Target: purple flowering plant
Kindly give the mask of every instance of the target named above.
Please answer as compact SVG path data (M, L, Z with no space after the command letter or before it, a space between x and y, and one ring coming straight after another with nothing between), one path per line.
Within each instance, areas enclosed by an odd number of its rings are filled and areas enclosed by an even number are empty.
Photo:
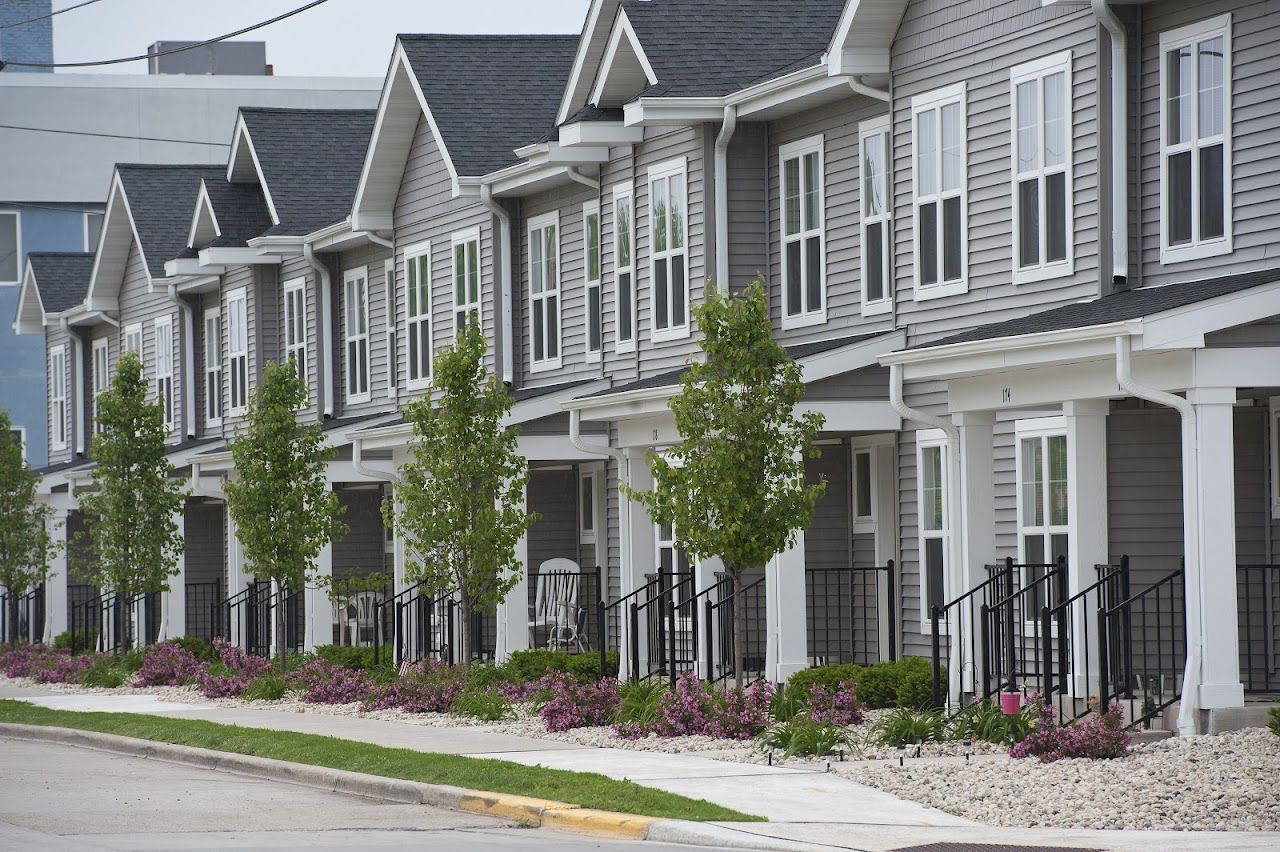
M1120 702L1112 702L1103 713L1096 699L1091 699L1090 704L1094 711L1089 717L1073 724L1061 725L1051 704L1036 697L1033 706L1036 713L1031 722L1031 731L1023 740L1011 747L1010 756L1014 758L1034 757L1043 763L1069 758L1110 759L1124 757L1128 752L1130 738L1123 722L1123 710Z
M290 686L302 690L302 700L307 703L326 704L347 704L362 701L367 697L372 686L372 680L367 672L335 665L322 659L314 659L290 675L288 679Z
M165 641L147 649L134 681L134 687L167 686L178 686L195 681L203 670L203 666L192 652L176 642Z

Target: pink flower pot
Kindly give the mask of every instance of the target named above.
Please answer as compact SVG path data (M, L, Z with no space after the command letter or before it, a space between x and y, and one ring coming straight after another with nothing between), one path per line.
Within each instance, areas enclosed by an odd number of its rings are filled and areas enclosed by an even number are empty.
M1000 704L1002 712L1006 715L1015 715L1020 711L1022 700L1021 694L1017 692L1002 692L1000 695Z

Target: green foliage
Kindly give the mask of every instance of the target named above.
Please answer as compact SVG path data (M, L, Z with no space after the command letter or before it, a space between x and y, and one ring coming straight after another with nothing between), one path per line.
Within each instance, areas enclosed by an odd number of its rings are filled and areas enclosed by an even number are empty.
M140 594L168 590L170 578L178 572L177 560L184 547L184 535L178 520L185 502L184 481L174 478L174 468L167 455L163 405L147 401L148 385L139 356L129 351L120 360L110 387L98 397L98 422L101 428L92 439L93 478L98 490L80 494L80 505L87 521L86 540L91 540L96 559L88 570L94 585L110 590L127 602ZM127 649L133 639L125 630L124 644Z
M786 691L802 698L808 696L813 683L821 684L828 692L834 692L839 684L854 680L858 686L859 697L864 700L873 708L877 706L863 695L861 678L866 668L853 664L832 664L802 670L791 675L786 683Z
M855 682L858 698L873 709L899 707L927 710L932 706L932 662L922 657L906 657L899 660L878 662L866 667L853 664L839 664L812 668L793 674L787 682L787 692L800 697L807 696L811 685L817 682L833 693L838 685L851 679ZM942 683L947 682L945 668L941 674Z
M129 677L130 671L117 659L109 657L103 657L96 660L81 674L79 681L82 685L91 687L116 688L123 686Z
M486 721L498 721L510 718L513 714L510 704L498 694L484 689L466 689L454 701L450 709L452 713L475 718Z
M72 645L72 635L70 631L65 631L56 635L53 640L53 646L59 650L69 650Z
M323 577L315 578L322 584L327 584L328 588L327 594L331 601L339 601L361 592L380 591L386 588L392 584L392 578L380 572L372 572L367 574L339 579L335 579L331 577Z
M781 723L788 722L805 712L808 693L808 684L804 684L802 688L789 681L785 688L776 690L770 705L769 712L770 720Z
M932 685L932 663L920 657L908 657L898 662L897 669L898 681L896 687L896 703L898 707L911 708L923 710L929 709L933 706ZM941 683L946 684L946 675L943 671Z
M536 680L551 672L565 672L584 682L595 682L602 676L617 677L619 660L617 651L607 651L606 656L606 671L602 674L599 669L599 661L597 653L574 654L546 649L532 649L513 652L508 661L499 668L502 680L514 683L522 683Z
M120 666L126 671L130 673L138 671L141 667L148 648L142 647L135 647L118 655L117 659Z
M798 715L788 721L779 721L769 726L757 739L757 745L761 750L782 749L784 757L801 756L825 756L841 751L859 752L858 741L851 732L840 726L817 723L802 715Z
M883 716L873 724L868 734L869 741L878 745L894 747L931 742L940 742L947 739L948 729L948 721L942 710L931 710L918 713L906 708L900 708Z
M3 637L15 648L18 636L18 600L47 578L49 560L58 547L47 529L52 512L49 506L37 502L36 495L39 477L28 465L7 411L0 408L0 584L7 588L9 613L5 613L9 636Z
M662 698L667 692L666 686L658 681L636 681L621 684L619 692L620 701L614 717L614 724L635 727L640 730L650 730L659 719Z
M193 654L201 662L208 663L218 659L217 654L211 644L200 637L187 635L168 640L179 645Z
M1005 715L997 701L985 700L973 704L959 711L952 719L948 738L961 741L972 740L1005 745L1023 740L1031 730L1039 716L1039 708L1031 705L1022 706L1017 714Z
M241 694L242 699L253 701L272 701L281 699L289 689L285 679L278 673L272 672L260 676L251 681Z
M1268 727L1276 736L1280 736L1280 707L1273 707L1268 712L1269 721L1268 722Z
M825 489L825 483L806 484L804 457L817 457L814 441L824 419L814 412L798 416L793 412L805 392L800 367L774 339L763 283L755 281L740 298L713 293L695 311L705 362L692 364L682 379L681 392L669 402L682 441L664 454L651 453L648 459L656 481L653 491L627 493L644 505L655 522L673 528L676 542L692 559L720 558L738 588L744 571L764 568L775 555L793 544L798 531L809 525L815 504ZM740 688L745 637L738 635L735 644L735 682ZM735 600L735 632L744 633L741 594Z
M306 386L291 360L285 364L268 363L259 384L250 398L246 430L229 445L238 477L226 482L227 506L236 523L245 558L245 571L261 581L275 581L281 598L286 590L301 590L309 579L314 579L316 558L325 544L346 534L346 526L338 520L342 508L326 480L326 462L331 454L320 425L299 423L296 414L309 400ZM285 607L277 601L275 630L281 671L286 669Z
M496 375L487 373L483 362L487 344L478 323L474 320L459 332L455 345L444 349L434 358L432 384L426 395L404 408L405 420L413 427L409 461L400 467L401 484L395 489L399 507L384 503L384 517L403 539L408 560L405 569L407 582L423 582L430 593L458 592L461 623L468 624L472 612L495 608L517 584L522 566L516 555L516 545L535 519L525 510L524 497L528 476L527 462L518 447L518 429L501 423L514 402L509 391ZM466 666L471 656L469 630L462 634L460 661Z

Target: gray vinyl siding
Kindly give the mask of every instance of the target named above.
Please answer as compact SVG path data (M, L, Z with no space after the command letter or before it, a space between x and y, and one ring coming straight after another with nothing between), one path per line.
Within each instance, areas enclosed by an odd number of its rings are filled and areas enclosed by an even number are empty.
M120 334L122 341L126 327L141 323L143 347L141 354L148 391L148 400L153 402L157 399L155 382L157 361L155 319L168 316L171 323L174 348L172 356L174 409L173 414L173 429L166 438L169 443L177 443L184 434L183 377L179 356L181 340L184 333L184 324L177 305L169 297L165 286L152 287L136 243L130 247L119 297Z
M243 414L233 414L231 408L230 383L230 355L229 334L230 328L227 295L243 287L246 295L247 347L247 391L250 396L257 385L261 353L257 341L257 315L253 267L239 266L228 270L222 277L220 297L223 374L222 390L223 404L223 416L221 432L224 436L232 437L244 422L247 406Z
M285 356L284 287L295 281L302 281L305 311L305 375L308 388L308 403L299 413L299 419L305 421L316 420L320 393L318 366L321 353L318 332L319 303L318 276L307 261L301 257L291 257L282 262L279 274L280 290L278 324L279 329L278 358L282 360Z
M392 256L384 246L368 245L337 256L330 263L333 291L331 300L333 309L335 401L341 417L353 417L394 410L394 404L388 394L386 317L386 304L384 284L384 262ZM348 402L347 371L347 352L344 321L346 308L345 272L364 268L367 283L369 399L361 402Z
M767 236L770 306L776 337L786 345L891 328L893 321L891 313L864 319L861 314L861 250L859 122L885 114L886 106L862 97L852 97L773 122L768 129L768 195L767 202L768 232ZM821 135L823 146L823 196L826 323L783 331L783 281L781 231L781 193L779 151L782 146Z
M1098 27L1088 7L1058 4L1043 8L1039 0L971 0L955 3L933 0L909 4L890 55L893 78L893 120L894 270L896 310L913 346L977 324L1009 318L1098 295L1099 215L1098 195ZM1072 109L1074 274L1045 281L1013 285L1010 70L1015 66L1065 50L1072 51ZM914 239L911 98L962 81L966 83L968 293L918 302L914 298Z
M908 420L903 425L898 442L898 499L900 567L898 572L902 642L902 654L909 656L927 656L931 653L930 637L922 630L919 531L919 509L917 499L916 431L926 427ZM935 414L945 414L946 398L945 382L908 382L904 388L904 401L911 407ZM954 525L954 518L948 521Z
M73 430L74 422L74 374L73 369L74 347L70 334L60 328L46 328L45 343L45 360L44 364L46 397L46 424L48 439L48 461L51 465L70 461L74 457L75 443ZM64 366L63 375L66 392L65 414L64 421L67 439L65 448L56 450L53 445L54 421L51 391L53 374L51 352L59 345L63 346L64 356Z
M254 307L255 317L254 321L255 335L248 340L250 347L257 350L258 356L254 375L260 380L268 363L277 363L281 361L282 340L280 332L281 286L277 266L256 265L252 267L255 294Z
M1280 197L1275 190L1275 175L1280 166L1280 126L1275 119L1280 106L1280 69L1276 45L1280 37L1280 17L1274 3L1181 0L1151 4L1141 8L1141 41L1139 137L1141 165L1140 175L1141 267L1143 284L1156 286L1276 267L1277 222L1280 218ZM1232 189L1231 212L1234 251L1228 255L1162 265L1160 261L1161 224L1160 183L1160 36L1163 32L1227 13L1231 12L1231 101Z
M185 522L184 579L187 584L219 582L225 586L225 505L221 503L203 503L188 501L185 512Z
M766 123L741 123L736 129L727 153L728 171L727 183L729 262L729 286L735 290L743 288L759 277L769 289L769 249L772 232L770 228L771 219L767 199L770 191L771 169L769 155L769 128ZM714 272L714 262L709 265Z
M806 477L811 484L825 478L827 486L822 498L817 502L811 522L805 532L804 551L806 568L831 569L846 568L853 564L851 517L851 467L849 447L844 444L827 444L820 447L820 458L805 460Z
M343 507L342 522L348 526L347 533L332 543L332 571L335 580L364 577L374 573L390 574L386 561L385 533L381 513L383 494L381 490L358 490L347 488L335 488L339 504Z
M887 367L872 366L840 374L830 378L811 382L806 386L805 397L807 401L821 400L828 401L837 400L866 401L887 400L888 396L889 371Z

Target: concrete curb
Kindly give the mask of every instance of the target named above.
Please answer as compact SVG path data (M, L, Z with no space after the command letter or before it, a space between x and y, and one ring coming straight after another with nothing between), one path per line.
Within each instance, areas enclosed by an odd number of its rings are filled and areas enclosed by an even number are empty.
M756 835L721 826L682 820L669 820L584 808L568 803L376 776L323 767L76 729L0 722L0 736L109 751L145 759L155 759L404 804L420 804L496 817L532 827L543 827L592 836L787 852L829 848Z

